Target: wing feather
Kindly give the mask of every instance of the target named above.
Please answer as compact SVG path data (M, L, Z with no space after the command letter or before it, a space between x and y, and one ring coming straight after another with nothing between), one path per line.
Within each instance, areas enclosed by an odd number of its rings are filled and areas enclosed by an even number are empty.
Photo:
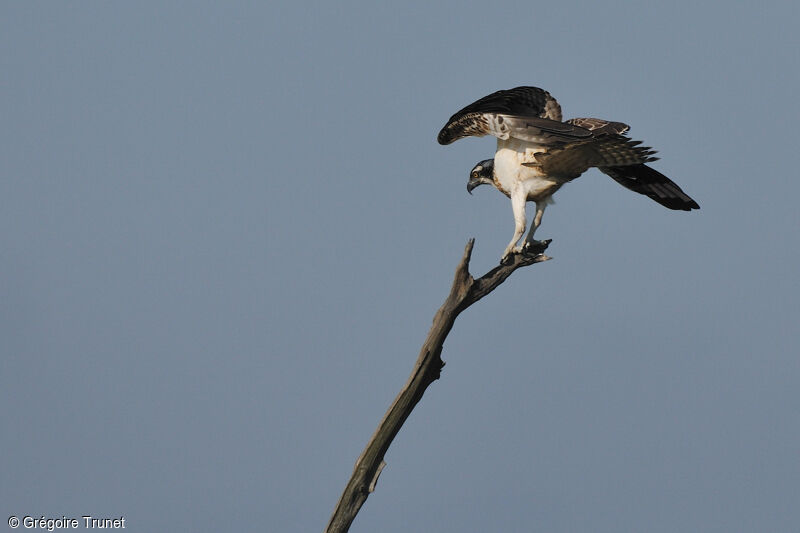
M630 128L628 125L620 122L615 122L594 118L573 118L564 122L575 125L591 131L596 134L616 134L618 135L626 133Z
M678 185L656 170L644 164L613 167L600 167L599 170L611 177L621 185L633 191L647 196L662 205L670 209L687 211L700 208L696 201L686 194Z
M463 137L472 136L494 135L503 138L513 137L523 139L545 137L555 142L588 137L587 130L575 124L565 125L562 121L560 105L547 91L536 87L523 86L507 90L501 90L486 96L461 109L451 117L439 133L437 139L440 144L449 144Z
M571 143L536 154L536 163L526 165L539 167L544 174L565 179L573 179L579 176L591 167L613 167L640 164L657 160L654 151L648 147L637 146L642 142L632 140L625 136L613 134L605 134L583 141Z

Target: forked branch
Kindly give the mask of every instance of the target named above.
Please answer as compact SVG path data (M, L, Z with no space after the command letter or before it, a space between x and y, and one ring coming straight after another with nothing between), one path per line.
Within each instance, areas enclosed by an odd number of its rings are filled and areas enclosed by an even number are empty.
M326 533L342 533L347 531L364 502L375 487L379 476L385 464L383 458L391 443L429 385L440 377L440 372L444 364L440 356L444 342L458 315L464 310L491 292L507 279L516 269L551 259L543 254L550 241L543 241L538 246L529 248L526 252L512 255L508 263L499 265L476 280L469 272L469 264L475 239L470 239L465 248L464 254L456 269L453 283L449 295L437 312L409 379L386 413L355 464L353 473L343 492L326 529Z

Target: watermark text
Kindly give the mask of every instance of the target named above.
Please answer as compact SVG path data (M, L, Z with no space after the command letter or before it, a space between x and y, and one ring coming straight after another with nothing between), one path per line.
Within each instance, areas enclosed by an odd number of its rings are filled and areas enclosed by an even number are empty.
M16 529L21 526L25 529L42 529L50 532L63 529L122 529L126 528L126 521L125 517L97 517L89 515L83 515L79 518L62 516L57 518L51 518L43 515L38 517L27 515L21 518L14 515L9 517L7 523L12 529Z

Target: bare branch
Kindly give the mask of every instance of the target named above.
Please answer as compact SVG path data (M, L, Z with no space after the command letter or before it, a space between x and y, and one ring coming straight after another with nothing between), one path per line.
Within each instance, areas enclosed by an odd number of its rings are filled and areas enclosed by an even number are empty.
M386 413L355 464L353 473L343 492L326 529L326 533L346 533L363 503L374 489L378 478L385 464L384 456L394 438L430 384L439 378L444 363L440 356L444 342L459 313L491 292L507 279L516 269L551 259L543 254L550 241L545 241L534 247L528 248L525 252L512 255L508 263L499 265L478 279L474 279L469 272L469 264L475 239L470 239L465 248L463 256L456 269L450 293L435 315L431 328L423 344L410 377Z

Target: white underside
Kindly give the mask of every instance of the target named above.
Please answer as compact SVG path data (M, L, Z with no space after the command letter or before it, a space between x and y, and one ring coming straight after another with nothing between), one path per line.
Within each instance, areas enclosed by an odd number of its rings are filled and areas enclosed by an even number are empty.
M499 140L494 160L496 178L503 191L511 197L515 193L524 193L527 200L533 201L546 200L564 183L557 180L544 176L538 167L523 166L523 163L536 163L535 154L546 151L544 147L512 138L507 140Z
M535 154L546 150L543 146L511 138L506 140L498 139L497 150L494 160L494 175L499 189L510 197L515 221L514 236L503 254L503 258L514 252L520 251L522 247L516 246L526 229L525 203L529 201L536 201L536 213L526 240L532 242L534 233L538 227L547 204L552 202L551 197L564 182L544 175L538 167L523 166L523 163L536 163Z

